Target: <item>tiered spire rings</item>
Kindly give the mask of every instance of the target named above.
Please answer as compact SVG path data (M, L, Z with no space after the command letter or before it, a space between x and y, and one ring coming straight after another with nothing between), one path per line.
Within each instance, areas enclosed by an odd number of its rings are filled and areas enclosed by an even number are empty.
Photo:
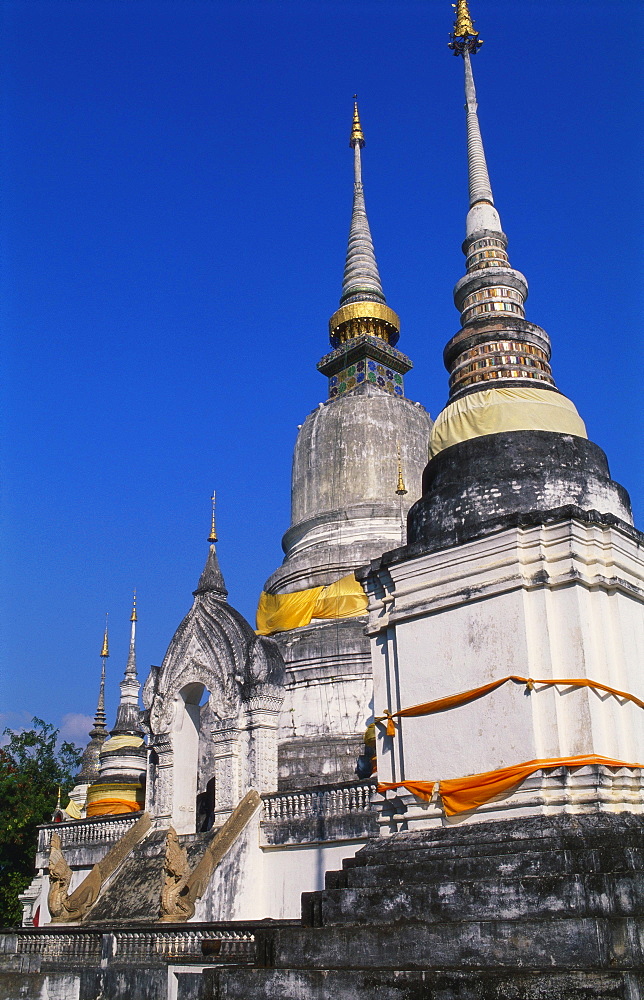
M361 151L366 144L355 97L349 146L354 150L353 206L339 310L334 313L329 322L330 342L335 351L321 359L317 369L329 377L329 396L334 398L359 387L364 382L370 382L377 388L394 395L404 395L403 376L412 366L410 360L393 348L399 337L400 322L398 316L387 306L380 277L366 211L361 169Z
M524 276L511 267L507 252L507 241L494 201L479 123L477 99L470 57L480 46L466 0L457 0L456 19L450 46L464 60L469 188L469 210L467 216L464 250L467 272L454 289L455 303L461 314L462 329L445 347L445 363L450 373L450 398L485 388L518 385L555 389L550 366L550 341L545 331L525 320L525 304L529 287Z

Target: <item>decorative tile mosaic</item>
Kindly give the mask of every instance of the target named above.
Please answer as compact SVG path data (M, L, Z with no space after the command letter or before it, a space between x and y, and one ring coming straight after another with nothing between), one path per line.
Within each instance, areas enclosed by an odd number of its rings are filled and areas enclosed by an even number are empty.
M366 359L358 362L337 373L329 379L329 394L332 399L351 390L363 382L368 381L389 393L398 396L404 396L404 381L402 375L370 359Z

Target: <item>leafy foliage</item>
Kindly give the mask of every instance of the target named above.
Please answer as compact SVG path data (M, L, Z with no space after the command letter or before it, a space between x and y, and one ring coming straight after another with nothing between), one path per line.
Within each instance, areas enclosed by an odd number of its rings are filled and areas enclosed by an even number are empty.
M59 731L41 719L33 718L31 729L20 732L5 729L6 744L0 748L0 926L14 926L21 923L22 909L17 896L26 888L34 874L34 858L38 825L49 821L56 806L59 786L63 794L73 787L75 774L78 770L82 751L73 744L65 741L58 744Z

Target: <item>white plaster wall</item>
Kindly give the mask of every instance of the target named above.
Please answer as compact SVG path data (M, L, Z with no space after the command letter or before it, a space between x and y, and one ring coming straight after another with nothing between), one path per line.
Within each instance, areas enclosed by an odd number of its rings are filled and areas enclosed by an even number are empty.
M644 697L641 663L644 640L644 574L637 543L612 529L570 522L536 529L514 529L446 552L436 553L393 567L385 601L372 600L370 622L376 710L404 708L473 688L510 674L535 677L588 678ZM475 702L429 716L399 720L394 739L379 737L378 774L384 780L433 780L483 772L537 758L593 753L631 761L644 761L644 712L634 704L590 689L563 687L527 691L525 686L509 683Z
M197 905L193 921L241 920L246 921L270 918L279 919L300 917L302 892L324 888L324 875L326 871L342 868L342 858L351 857L364 845L364 841L348 841L329 844L309 844L267 849L260 846L259 812L257 813L216 869L206 892Z
M276 919L283 918L299 918L301 911L301 894L305 891L315 891L323 889L325 872L342 869L342 859L353 857L360 848L364 846L364 841L329 844L315 844L285 848L264 849L265 882L264 895L265 916Z

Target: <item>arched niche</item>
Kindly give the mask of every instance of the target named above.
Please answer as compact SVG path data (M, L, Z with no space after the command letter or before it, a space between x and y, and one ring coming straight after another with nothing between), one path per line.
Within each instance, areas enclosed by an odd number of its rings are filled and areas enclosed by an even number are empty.
M193 682L185 685L179 692L175 700L175 709L172 730L173 758L173 790L172 823L178 834L192 834L196 832L197 824L197 800L199 789L200 740L202 736L201 714L203 705L207 703L209 694L203 683ZM200 811L200 825L203 826L203 799Z

